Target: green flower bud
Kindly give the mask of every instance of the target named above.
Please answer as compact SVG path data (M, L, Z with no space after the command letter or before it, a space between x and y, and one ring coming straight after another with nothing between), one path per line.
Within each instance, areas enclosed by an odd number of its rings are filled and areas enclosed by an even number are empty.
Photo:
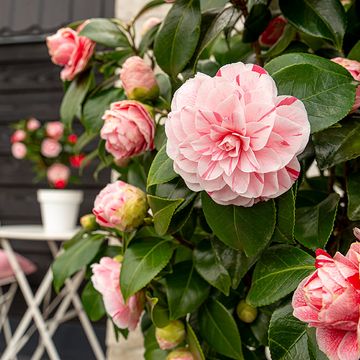
M256 319L258 312L257 308L254 307L248 304L245 300L241 300L237 306L236 311L238 316L240 320L246 323L251 323Z
M184 325L181 321L177 320L173 320L166 326L162 328L156 328L155 332L156 338L160 348L163 350L171 349L175 347L184 341L186 333Z
M87 215L82 216L80 220L80 223L84 230L90 231L95 230L99 228L98 224L97 224L95 215L91 214L87 214Z
M170 352L166 359L167 360L194 360L192 353L185 348L180 348L182 349L173 350L175 351Z

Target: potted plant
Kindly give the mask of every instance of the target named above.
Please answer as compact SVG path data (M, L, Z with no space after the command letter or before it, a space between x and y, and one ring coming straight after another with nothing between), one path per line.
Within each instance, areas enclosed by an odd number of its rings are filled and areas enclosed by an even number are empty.
M17 159L21 160L25 159L33 163L33 169L36 174L35 181L46 178L50 188L48 189L39 189L37 192L37 198L40 204L42 220L45 232L62 232L74 229L76 224L80 205L83 199L83 190L71 190L65 189L71 182L77 182L77 176L72 173L72 169L79 169L85 156L81 153L75 152L75 146L77 142L77 135L66 130L62 122L56 121L48 122L43 125L36 118L31 118L27 120L22 120L15 124L15 130L11 136L11 149L13 156Z

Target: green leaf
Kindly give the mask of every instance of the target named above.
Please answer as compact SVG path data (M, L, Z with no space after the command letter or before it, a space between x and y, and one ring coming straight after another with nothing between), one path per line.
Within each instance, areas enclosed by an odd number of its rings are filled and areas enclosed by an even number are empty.
M349 59L353 60L360 61L360 39L354 46L349 53L347 57Z
M178 176L173 169L173 161L167 156L166 149L166 145L165 143L155 157L151 165L148 175L147 185L148 189L151 186L164 183L169 181L173 179Z
M60 254L55 260L52 265L53 279L54 288L58 292L63 285L66 279L70 277L75 273L90 263L98 252L101 246L105 236L101 234L97 234L93 235L84 236L81 241L77 242L72 246Z
M291 189L276 199L277 216L276 225L272 241L276 242L287 243L294 243L295 212L295 200L294 191L291 187Z
M155 229L160 236L165 235L169 227L172 218L176 210L179 206L185 199L169 199L163 198L156 196L151 195L147 195L149 205L153 213L154 225Z
M316 329L314 328L307 327L306 332L307 330L308 342L308 347L310 358L310 360L328 360L328 357L319 349L316 338Z
M338 205L340 197L337 193L332 193L324 200L315 206L297 208L296 213L295 236L296 240L309 249L315 250L318 248L324 248L332 232L336 215Z
M246 18L244 25L243 41L247 43L256 41L261 34L266 28L268 24L271 19L271 13L268 7L268 2L264 1L259 1L250 8L249 14Z
M274 231L276 219L276 212L273 200L259 203L251 207L224 206L216 204L204 191L202 194L202 201L203 209L207 222L218 238L230 247L240 250L244 250L245 254L250 257L255 255L263 250L270 240ZM257 226L261 222L261 227Z
M164 240L160 238L151 238L153 239L137 240L133 240L128 247L125 254L120 277L121 291L125 301L131 296L148 284L168 263L174 251L174 244L167 240Z
M105 111L109 108L111 103L117 101L125 99L125 97L123 89L114 88L110 88L96 93L95 95L91 97L86 100L83 107L82 122L85 128L88 133L98 133L103 125L104 121L102 117Z
M167 286L166 288L171 321L172 320L177 319L186 315L187 314L192 312L198 308L206 299L209 293L209 287L205 281L197 274L191 262L182 262L175 265L172 273L166 277L166 282Z
M201 7L202 11L205 11L211 9L222 8L227 2L227 0L201 0Z
M327 129L318 134L315 135L313 139L317 163L321 170L349 160L356 158L360 155L360 139L359 135L360 131L360 119L352 117L353 118L347 118L342 121L339 126Z
M122 32L118 26L108 19L98 18L94 18L96 19L91 19L89 23L81 30L80 35L85 36L98 43L108 47L131 47L125 33Z
M61 119L67 128L70 129L72 128L72 122L75 116L77 116L80 112L82 103L93 82L93 72L86 72L81 74L73 80L70 84L62 100L60 109L60 113Z
M151 319L153 323L156 327L163 327L167 325L170 321L169 316L169 312L168 308L161 299L160 299L156 297L148 297L148 304L150 304L150 313Z
M160 28L155 40L154 49L154 53L158 64L165 72L174 77L183 70L193 55L197 45L200 33L201 13L199 0L178 0L171 8Z
M292 26L289 24L287 24L284 29L283 33L276 43L266 52L264 56L267 58L273 58L279 55L287 49L291 42L295 39L296 35L296 29Z
M346 27L346 15L343 5L337 0L294 0L290 1L286 0L280 0L279 3L282 13L289 21L293 25L299 30L307 34L317 37L323 38L332 41L339 50L341 50Z
M272 359L277 360L309 360L309 355L307 343L307 324L293 317L292 313L293 309L290 304L276 310L273 314L270 322L269 333L269 345Z
M189 349L193 356L194 360L206 360L203 352L199 342L194 331L189 323L187 323L187 336L186 341L189 346Z
M351 74L341 66L329 60L314 55L297 53L290 53L278 57L269 62L265 67L277 84L279 95L291 95L301 100L305 104L309 119L312 133L322 130L336 123L347 115L353 105L355 97L355 87Z
M302 280L310 273L315 270L314 263L314 258L305 252L297 248L286 245L278 245L270 248L263 253L255 268L252 280L252 284L246 300L253 306L263 306L273 303L292 292Z
M350 220L355 221L360 220L360 173L350 173L347 178L347 186L348 206L347 211L348 217Z
M240 336L237 326L234 319L229 312L220 302L211 299L202 306L199 312L199 327L201 336L207 341L207 343L219 353L232 359L243 360L242 348Z
M102 299L102 295L94 289L91 279L83 289L81 297L84 309L90 320L94 322L100 320L106 313Z
M205 239L198 244L195 249L193 253L194 265L197 271L208 283L216 288L222 292L226 295L230 295L229 294L231 283L231 279L226 269L222 263L221 259L218 255L213 246L211 240Z

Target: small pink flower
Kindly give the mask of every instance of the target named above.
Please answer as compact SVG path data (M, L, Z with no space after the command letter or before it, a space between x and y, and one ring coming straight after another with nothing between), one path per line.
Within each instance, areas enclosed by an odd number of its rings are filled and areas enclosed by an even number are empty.
M25 144L24 144L20 142L16 142L12 144L11 149L12 155L17 159L22 159L26 156L27 152L27 148L26 148Z
M70 169L66 166L64 164L58 163L54 163L54 164L50 166L47 170L47 178L49 183L56 188L65 188L69 180L70 174Z
M129 298L125 304L120 288L120 278L121 264L115 260L108 257L103 257L98 264L93 264L92 269L93 275L91 279L95 289L102 295L105 308L116 326L121 329L125 329L128 328L131 332L136 328L144 308L144 303L143 294L139 292Z
M48 136L56 140L58 140L62 137L64 130L64 126L62 122L58 121L52 121L54 122L50 122L45 125L46 133Z
M120 75L121 81L127 96L129 99L138 100L153 99L157 97L159 93L159 90L154 73L150 66L140 57L136 56L131 56L133 57L128 58L123 65Z
M41 146L41 151L42 155L46 157L51 158L57 157L60 153L62 149L62 147L60 143L56 140L48 138L46 138L42 141Z
M316 336L319 347L331 360L358 360L360 356L359 338L360 332L359 322L360 318L360 281L359 276L360 254L360 242L352 244L346 256L337 252L333 258L326 252L320 249L316 250L316 271L301 282L294 294L292 303L294 310L294 316L302 321L307 322L309 326L316 328Z
M29 131L34 131L38 129L41 125L40 121L35 118L30 118L27 122L26 126Z
M74 77L85 69L94 51L95 43L86 37L78 35L78 32L70 28L63 28L58 30L56 34L49 36L46 40L49 52L53 63L65 67L61 72L61 79L70 81L74 79Z
M26 136L26 132L22 130L16 130L12 135L10 140L12 144L13 143L20 142L25 140Z
M264 46L265 47L270 47L276 43L282 35L284 31L287 21L283 16L277 16L271 20L266 28L262 34L260 35L259 40L260 45Z
M303 151L309 139L310 127L305 107L301 101L291 96L278 96L275 83L265 70L257 65L237 63L223 66L214 77L199 73L179 88L175 94L171 106L172 110L165 124L167 139L167 154L174 162L174 169L185 181L188 187L194 191L206 191L215 202L224 205L251 206L255 203L277 197L287 191L299 176L300 166L296 156Z
M346 59L346 58L337 57L330 60L342 66L347 70L349 71L352 76L355 80L360 81L360 62L353 60ZM356 91L354 104L350 112L353 112L357 110L360 106L360 86L357 86Z
M78 139L77 135L75 134L70 134L67 139L69 143L74 144L76 144Z
M77 168L79 168L81 165L85 157L85 154L77 154L69 157L69 161L72 167Z
M125 160L135 155L138 155L148 150L152 150L154 146L153 141L154 141L155 127L154 122L147 110L142 104L136 101L120 101L111 104L110 110L107 110L102 118L104 120L104 124L101 130L101 138L106 141L106 150L114 156L117 161Z
M151 29L155 26L161 23L161 20L159 18L155 17L150 17L144 22L141 30L141 34L143 35L145 34Z
M141 225L147 213L148 208L146 194L138 188L122 181L117 181L107 185L98 195L95 200L93 211L94 214L98 223L103 226L113 228L117 228L122 231L130 231Z

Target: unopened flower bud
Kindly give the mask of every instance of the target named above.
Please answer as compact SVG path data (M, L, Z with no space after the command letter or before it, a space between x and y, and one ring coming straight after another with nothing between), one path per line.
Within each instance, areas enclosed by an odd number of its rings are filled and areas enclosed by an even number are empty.
M173 350L175 351L170 352L166 359L167 360L194 360L192 353L185 348L180 348L182 349Z
M250 305L244 300L241 300L237 306L236 311L238 316L240 320L246 323L252 323L256 318L258 313L257 308L254 307Z
M124 256L120 254L120 255L115 256L113 259L114 260L118 262L118 263L122 263L122 262L124 258Z
M98 224L96 223L96 219L95 215L91 214L89 214L82 216L80 219L80 223L83 228L88 231L96 230L98 228Z
M356 238L360 241L360 229L356 227L353 229L353 233Z
M184 341L186 333L184 325L181 321L177 320L173 320L166 326L162 328L156 328L155 335L160 348L163 350L171 349L175 347Z

